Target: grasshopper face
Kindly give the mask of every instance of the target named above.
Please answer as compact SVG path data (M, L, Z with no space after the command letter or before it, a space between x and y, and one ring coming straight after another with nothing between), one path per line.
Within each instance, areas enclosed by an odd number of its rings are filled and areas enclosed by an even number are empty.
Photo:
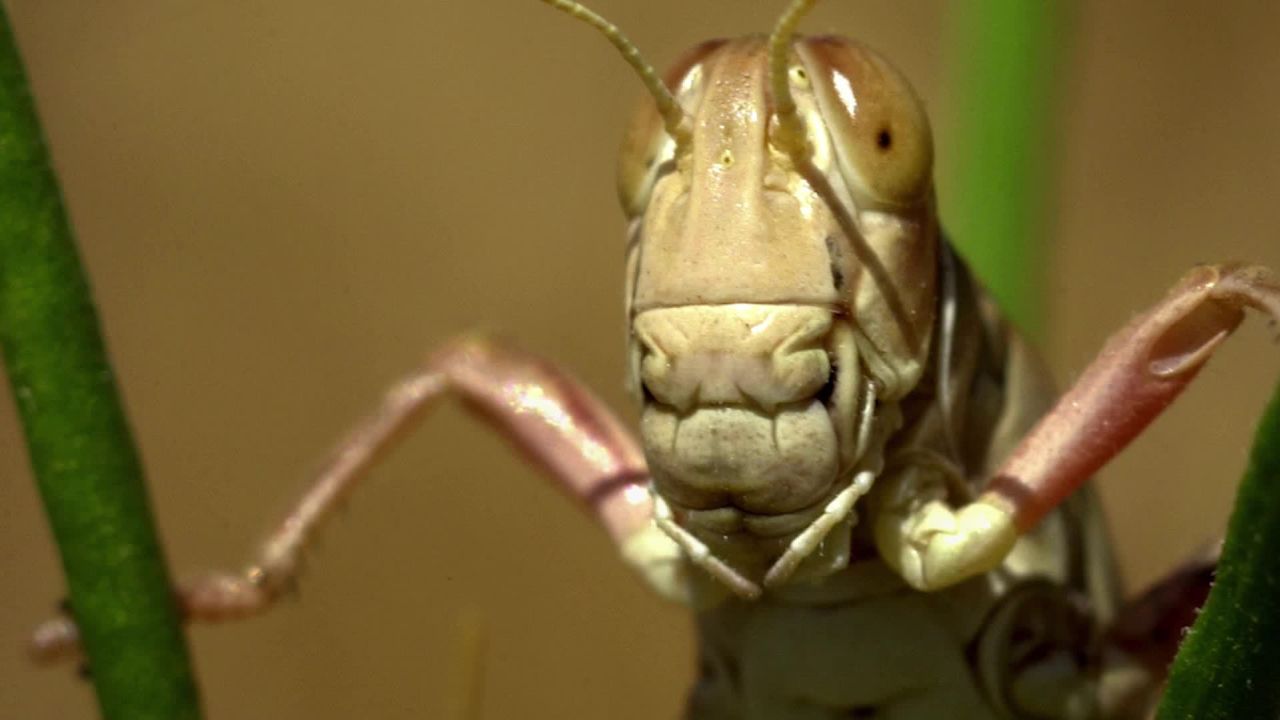
M935 315L938 238L931 179L932 141L922 106L905 80L879 56L861 45L832 36L796 39L787 78L808 147L797 151L784 142L771 98L767 44L764 36L703 43L686 54L664 78L692 124L690 141L679 145L667 134L654 104L646 102L632 122L620 161L619 188L630 225L627 273L632 383L643 399L642 434L656 492L671 505L675 520L725 561L757 577L861 470L879 471L884 443L900 421L896 403L918 383L925 364ZM806 568L822 572L847 562L849 532L833 533Z

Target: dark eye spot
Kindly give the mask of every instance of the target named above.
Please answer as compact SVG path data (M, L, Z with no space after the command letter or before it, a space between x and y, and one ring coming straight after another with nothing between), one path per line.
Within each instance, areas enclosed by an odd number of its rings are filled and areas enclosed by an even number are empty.
M893 141L892 134L888 128L882 128L877 135L876 140L877 145L880 150L885 151L891 149Z

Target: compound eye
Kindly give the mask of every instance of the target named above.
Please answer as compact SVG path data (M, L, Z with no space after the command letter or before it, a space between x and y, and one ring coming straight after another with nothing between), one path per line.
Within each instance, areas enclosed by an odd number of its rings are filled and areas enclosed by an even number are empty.
M808 72L823 120L834 145L841 174L858 202L872 207L897 208L915 206L928 198L931 187L932 157L932 139L927 117L919 100L903 76L873 51L842 38L814 36L799 43L799 54Z
M651 97L646 95L633 115L620 151L617 177L619 198L628 219L643 215L662 166L674 158L675 141L667 134L661 117ZM713 39L688 50L663 76L664 82L689 112L695 107L701 92L702 65L726 41Z
M619 157L617 178L619 199L628 219L643 215L661 165L674 154L674 142L665 132L661 118L651 99L645 96L634 113L625 135Z

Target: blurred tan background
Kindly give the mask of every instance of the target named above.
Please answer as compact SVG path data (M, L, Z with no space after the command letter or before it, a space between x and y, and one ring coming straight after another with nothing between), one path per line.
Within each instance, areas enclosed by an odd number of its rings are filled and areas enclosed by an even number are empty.
M560 361L632 417L622 390L621 221L613 190L613 154L639 86L605 43L582 26L529 0L470 2L118 2L9 0L6 4L25 55L147 465L157 514L175 572L240 565L334 439L427 349L467 327L493 327ZM258 621L191 632L209 718L448 718L460 669L460 618L477 613L488 633L483 712L485 718L674 718L693 668L689 618L649 596L617 562L602 533L488 434L450 406L431 418L327 533L297 601ZM1077 373L1107 335L1197 261L1248 257L1280 268L1280 57L1274 42L1280 4L1240 1L1147 3L1083 2L1061 115L1062 163L1051 222L1048 355L1061 379ZM1185 399L1106 474L1103 486L1124 565L1132 582L1142 584L1221 529L1264 397L1280 371L1280 348L1256 320L1245 328ZM0 388L0 718L92 718L90 689L68 670L35 671L18 652L29 626L48 615L64 589L34 492L7 390ZM915 80L939 131L938 162L949 164L943 2L828 1L804 27L861 36L893 58ZM594 0L659 65L698 39L765 29L782 3L735 0Z

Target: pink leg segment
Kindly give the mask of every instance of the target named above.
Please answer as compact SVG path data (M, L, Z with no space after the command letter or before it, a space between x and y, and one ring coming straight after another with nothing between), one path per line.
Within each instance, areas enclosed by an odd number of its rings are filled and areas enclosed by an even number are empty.
M1242 321L1245 307L1255 308L1280 323L1280 281L1272 271L1258 266L1199 266L1182 278L1161 302L1114 335L1072 388L1021 442L988 485L987 495L1014 508L1017 528L1024 533L1080 486L1160 414L1193 379L1219 345Z
M218 622L260 614L295 583L304 552L324 522L346 500L376 462L415 426L429 408L449 392L458 395L466 407L492 426L598 518L616 543L650 523L652 515L647 470L640 447L606 406L580 384L544 360L488 339L468 337L451 343L430 358L424 367L398 382L386 394L376 412L359 423L337 447L304 496L263 545L253 562L242 574L212 573L182 583L177 590L188 620ZM32 637L31 652L38 661L54 660L77 652L76 627L70 619L59 618L41 625Z

